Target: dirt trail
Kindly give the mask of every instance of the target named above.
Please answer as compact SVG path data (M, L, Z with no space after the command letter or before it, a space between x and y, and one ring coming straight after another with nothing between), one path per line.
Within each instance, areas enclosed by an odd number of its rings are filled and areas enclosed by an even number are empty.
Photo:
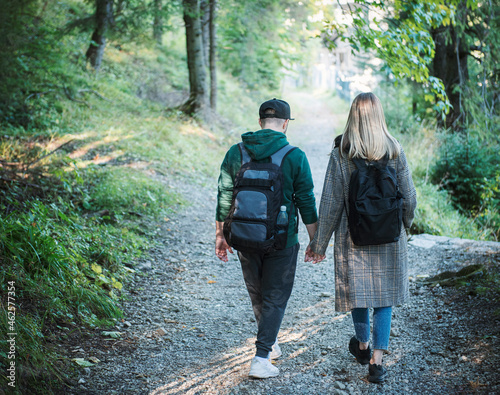
M384 357L391 377L388 382L379 386L366 382L367 368L357 364L347 351L347 344L354 331L349 314L337 313L333 310L334 295L333 252L330 246L325 263L313 265L302 262L307 239L304 226L300 232L301 249L295 284L279 336L284 356L276 362L282 374L269 380L251 380L247 375L254 348L256 326L237 258L233 256L228 263L221 263L213 253L216 180L208 179L195 186L180 180L167 182L194 203L162 226L163 246L154 251L150 261L140 263L146 270L129 285L124 304L125 320L115 328L123 334L120 340L105 340L96 332L96 338L82 344L83 352L75 357L97 357L101 362L93 368L81 372L80 384L65 393L92 394L345 394L373 393L396 394L421 393L500 393L500 377L498 370L499 317L492 315L496 308L479 296L461 295L450 289L421 287L413 281L411 303L395 309L389 356ZM319 200L330 149L339 120L315 95L295 92L288 97L296 120L289 128L289 142L301 147L308 156L315 179L315 192ZM499 260L500 243L468 245L452 239L420 237L410 247L412 275L437 273L443 266L450 268L485 259Z

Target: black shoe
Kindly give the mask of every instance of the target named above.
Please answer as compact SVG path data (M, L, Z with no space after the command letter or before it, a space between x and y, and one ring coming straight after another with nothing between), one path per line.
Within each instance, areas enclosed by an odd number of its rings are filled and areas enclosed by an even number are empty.
M384 382L387 377L387 371L382 365L370 364L369 367L369 372L368 381L374 383L380 383Z
M350 353L354 356L359 363L363 365L369 364L371 357L371 350L369 346L366 350L360 350L359 345L359 341L354 337L352 337L349 344L349 349Z

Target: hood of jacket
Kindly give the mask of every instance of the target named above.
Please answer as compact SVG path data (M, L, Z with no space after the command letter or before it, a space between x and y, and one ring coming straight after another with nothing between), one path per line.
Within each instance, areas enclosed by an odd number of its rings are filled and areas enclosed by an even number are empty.
M286 136L284 133L268 129L264 129L254 132L247 132L242 135L242 141L251 158L255 160L261 160L269 157L281 148L288 144Z

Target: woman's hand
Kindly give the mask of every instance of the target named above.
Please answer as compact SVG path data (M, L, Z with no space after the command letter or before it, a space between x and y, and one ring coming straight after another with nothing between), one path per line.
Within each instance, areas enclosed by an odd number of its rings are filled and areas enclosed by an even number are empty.
M314 252L312 250L310 246L310 244L306 249L304 261L307 262L311 262L314 264L318 263L322 261L326 258L326 255L321 255Z

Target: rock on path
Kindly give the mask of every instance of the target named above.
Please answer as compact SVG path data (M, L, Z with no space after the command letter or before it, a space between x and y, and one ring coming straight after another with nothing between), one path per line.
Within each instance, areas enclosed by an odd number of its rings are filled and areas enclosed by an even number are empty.
M214 257L214 217L216 182L209 179L198 185L169 181L193 203L164 225L161 232L164 244L153 252L149 269L136 276L125 292L124 310L126 319L114 329L122 333L122 338L113 340L95 339L83 343L84 356L98 358L101 362L81 374L83 381L68 392L78 394L400 394L500 393L500 382L498 349L499 325L498 307L479 296L463 295L454 289L429 288L412 281L410 303L394 309L393 325L389 353L384 359L390 374L388 381L380 386L366 381L367 367L356 363L347 348L353 329L350 314L334 312L333 247L328 250L327 260L317 265L302 262L308 240L303 225L300 233L301 249L295 285L279 335L283 356L276 363L281 372L278 377L265 380L250 379L247 375L254 348L256 325L237 259L234 255L227 264ZM482 243L421 235L412 237L409 248L412 280L418 275L432 275L478 260L493 259L498 267L500 243ZM313 120L309 125L298 122L290 127L290 141L306 150L315 176L316 193L319 198L330 148L335 132L330 125L336 118L323 116L329 111L312 96L305 98L301 95L301 101Z

